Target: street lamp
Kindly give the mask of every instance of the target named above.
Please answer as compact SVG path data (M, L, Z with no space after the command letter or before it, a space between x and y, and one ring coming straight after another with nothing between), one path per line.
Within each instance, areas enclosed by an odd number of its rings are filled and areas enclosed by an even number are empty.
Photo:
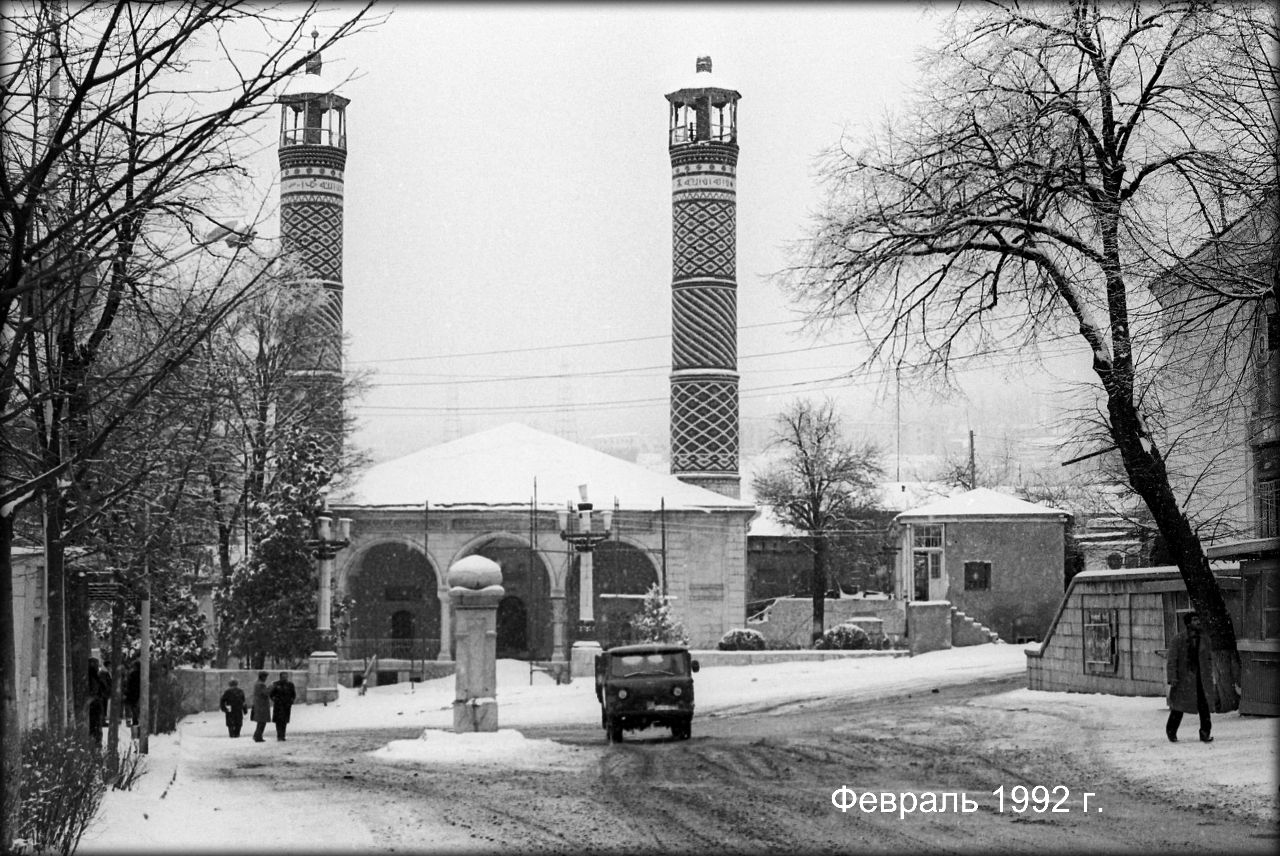
M320 514L316 519L314 529L315 537L305 542L318 561L319 581L317 616L317 631L327 634L331 628L330 616L331 608L331 582L336 554L350 544L351 518L339 518L336 523L328 511L327 498ZM309 658L306 703L337 701L338 656L336 651L317 650L312 652Z
M315 520L315 537L305 542L307 547L311 548L319 566L319 592L317 614L317 631L328 632L331 628L330 618L331 608L331 581L336 554L350 544L350 533L352 520L348 518L338 518L335 532L334 519L329 515L327 506Z
M592 555L595 547L612 536L612 511L593 512L593 504L588 501L587 484L579 485L580 501L575 508L571 500L566 509L557 512L560 536L580 554L579 607L579 620L576 634L579 641L594 645L595 625L593 610L593 568ZM597 527L592 524L596 514L601 525Z

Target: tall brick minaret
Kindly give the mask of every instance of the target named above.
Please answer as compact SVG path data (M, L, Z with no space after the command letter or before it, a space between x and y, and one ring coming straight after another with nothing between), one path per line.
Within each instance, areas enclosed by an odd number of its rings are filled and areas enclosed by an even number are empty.
M681 480L739 499L739 375L737 370L736 269L736 170L738 151L736 124L739 93L714 81L710 57L698 57L694 82L665 96L670 104L669 145L673 182L672 372L670 376L671 472Z
M310 398L315 409L312 427L335 441L333 448L340 451L343 317L343 215L346 150L345 109L350 100L336 93L334 86L322 77L322 58L313 45L318 33L312 32L313 49L306 62L305 74L295 77L278 98L281 108L281 131L278 151L280 168L280 226L283 249L292 266L288 273L295 281L322 285L323 298L306 321L303 345L290 361L289 368L295 391Z

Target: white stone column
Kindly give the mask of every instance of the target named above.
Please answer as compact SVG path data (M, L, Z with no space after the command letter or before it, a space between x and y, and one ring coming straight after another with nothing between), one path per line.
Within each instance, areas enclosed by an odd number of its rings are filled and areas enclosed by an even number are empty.
M452 617L452 602L448 588L438 590L438 599L440 614L440 650L437 657L437 662L451 662L453 658L451 654L451 643L453 638Z
M449 595L456 613L455 633L457 660L455 671L454 732L493 732L498 730L498 709L496 697L496 615L498 605L505 593L501 584L501 570L498 564L482 556L474 555L460 560L451 567L448 574Z

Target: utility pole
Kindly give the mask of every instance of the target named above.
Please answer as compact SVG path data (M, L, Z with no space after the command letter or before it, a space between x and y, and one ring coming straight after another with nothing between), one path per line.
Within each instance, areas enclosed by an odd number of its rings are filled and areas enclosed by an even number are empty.
M969 481L970 489L976 489L977 485L976 480L975 454L974 445L974 432L971 428L968 433L969 437Z

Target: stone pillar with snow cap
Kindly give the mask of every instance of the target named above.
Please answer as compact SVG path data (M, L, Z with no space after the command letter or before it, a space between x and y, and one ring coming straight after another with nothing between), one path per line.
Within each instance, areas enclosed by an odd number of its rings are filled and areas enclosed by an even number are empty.
M454 610L455 670L454 731L459 733L472 732L496 732L498 728L498 713L496 697L496 616L498 604L504 596L501 569L496 562L479 555L471 555L453 564L448 571L449 596Z

